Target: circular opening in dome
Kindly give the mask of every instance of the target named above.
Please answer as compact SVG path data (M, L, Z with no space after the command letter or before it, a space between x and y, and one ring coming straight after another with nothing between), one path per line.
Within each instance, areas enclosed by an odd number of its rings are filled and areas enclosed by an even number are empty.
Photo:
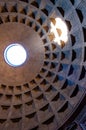
M6 63L10 65L11 66L16 67L20 66L24 63L25 63L27 56L27 55L26 51L22 45L15 43L16 44L12 44L8 46L7 47L4 52L4 56Z

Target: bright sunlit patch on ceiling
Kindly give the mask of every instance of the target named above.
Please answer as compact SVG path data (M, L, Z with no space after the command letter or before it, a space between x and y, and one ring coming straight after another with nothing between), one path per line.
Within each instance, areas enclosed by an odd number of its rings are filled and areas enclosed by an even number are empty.
M68 40L68 30L66 25L64 21L60 18L56 18L55 21L55 23L51 22L51 26L50 33L51 31L54 35L54 41L56 42L60 45L61 45L61 41L63 41L65 44Z
M14 43L16 44L12 44L8 46L7 47L4 52L4 56L6 63L10 65L10 66L17 67L21 65L26 61L27 55L26 51L23 46L19 45L21 44Z

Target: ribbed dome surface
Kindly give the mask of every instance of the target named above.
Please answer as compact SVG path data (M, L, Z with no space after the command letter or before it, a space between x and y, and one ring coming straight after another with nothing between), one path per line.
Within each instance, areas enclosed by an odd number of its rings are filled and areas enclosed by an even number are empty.
M0 130L59 130L69 119L77 109L85 96L86 90L86 29L86 0L0 0ZM5 48L12 43L19 43L24 46L27 52L28 56L27 60L25 64L17 68L12 67L7 64L4 60L4 56L3 56ZM55 21L56 18L60 18L64 21L67 26L68 30L68 40L66 44L62 40L60 45L54 41L54 35L51 31L51 22Z

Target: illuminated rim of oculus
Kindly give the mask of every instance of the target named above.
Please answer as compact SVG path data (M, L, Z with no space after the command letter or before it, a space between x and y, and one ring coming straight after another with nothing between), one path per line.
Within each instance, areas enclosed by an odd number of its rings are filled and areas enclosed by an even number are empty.
M13 43L15 44L11 44L7 46L4 52L4 58L7 64L11 66L16 67L20 66L25 63L27 56L27 54L25 48L21 45L17 43Z

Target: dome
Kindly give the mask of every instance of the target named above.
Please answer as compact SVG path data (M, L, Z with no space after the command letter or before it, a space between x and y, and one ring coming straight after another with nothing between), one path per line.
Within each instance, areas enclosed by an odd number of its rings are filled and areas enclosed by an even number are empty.
M86 128L85 121L86 123L86 78L86 17L86 0L0 0L0 68L0 114L0 130L71 130L71 129L75 130L79 128ZM21 47L24 50L20 50Z

